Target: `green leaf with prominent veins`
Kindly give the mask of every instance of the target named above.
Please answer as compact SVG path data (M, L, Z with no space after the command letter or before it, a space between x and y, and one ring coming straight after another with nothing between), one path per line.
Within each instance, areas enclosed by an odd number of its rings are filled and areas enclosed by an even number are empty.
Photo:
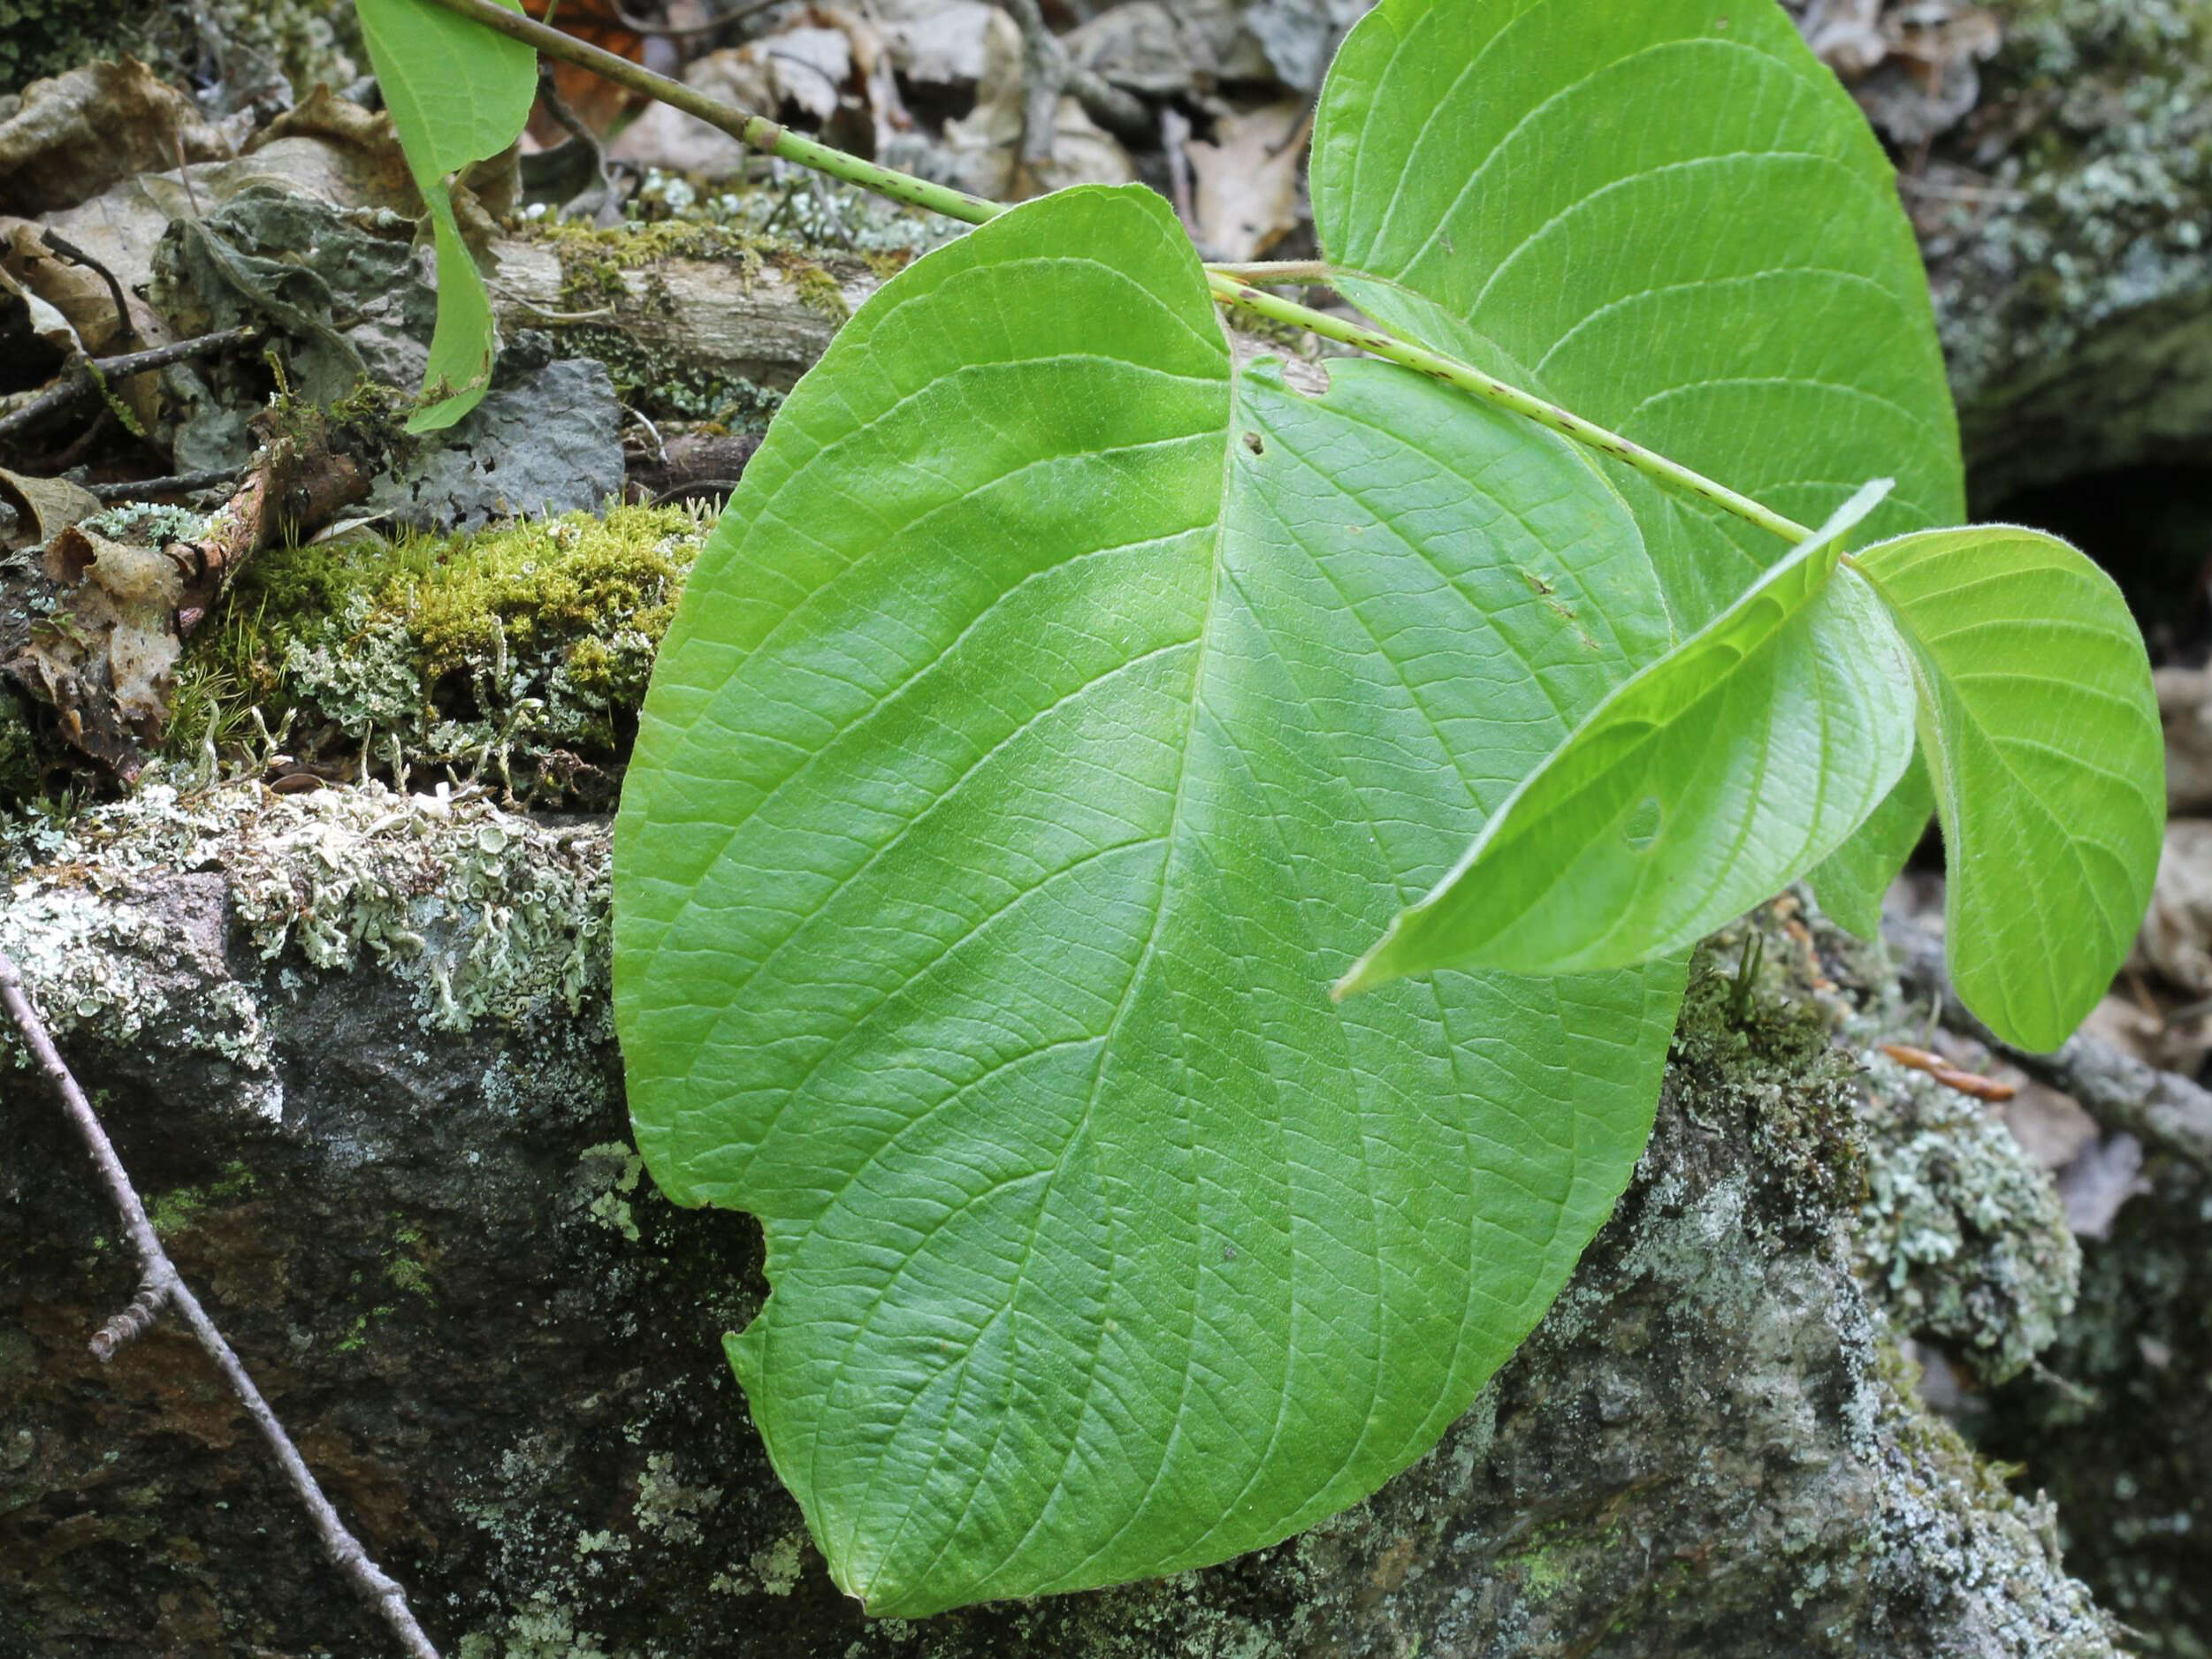
M537 61L532 49L422 0L356 0L359 18L379 86L432 224L438 270L438 313L423 388L438 400L411 416L407 430L416 433L451 426L476 407L488 389L498 339L488 293L454 219L447 176L506 149L521 134L537 93ZM521 0L500 0L519 12Z
M1894 171L1853 101L1772 0L1384 0L1351 32L1331 72L1317 112L1311 184L1316 232L1348 295L1373 315L1808 524L1821 522L1867 477L1893 476L1897 483L1867 528L1875 537L1965 517L1956 424L1916 241L1895 194ZM1640 525L1679 633L1687 636L1730 605L1787 547L1763 530L1606 461ZM1909 854L1903 803L1843 848L1827 889L1880 893Z
M1458 864L1360 961L1339 987L1346 994L1436 968L1478 966L1537 974L1621 967L1683 950L1819 863L1860 824L1895 784L1913 754L1911 684L1894 631L1862 582L1838 569L1844 537L1878 502L1885 484L1868 485L1719 619L1614 690L1496 813Z
M1947 951L1960 996L2004 1040L2032 1050L2057 1048L2102 996L2130 949L2149 900L2162 848L2165 796L2162 729L2143 641L2116 585L2087 559L2056 537L2012 526L1984 526L1909 535L1865 550L1857 566L1892 613L1908 645L1918 689L1921 746L1934 784L1947 851Z
M1383 0L1349 34L1328 77L1316 120L1312 189L1316 232L1347 293L1365 310L1808 524L1820 523L1867 477L1894 476L1897 486L1868 528L1875 537L1964 517L1956 425L1918 252L1888 161L1853 101L1772 0ZM1787 551L1772 535L1622 472L1682 633L1702 627Z
M1390 364L1343 363L1325 396L1302 396L1266 367L1238 371L1174 215L1144 191L1089 188L1024 205L918 262L866 304L787 401L694 573L660 654L616 829L616 1001L639 1147L671 1198L750 1209L764 1220L773 1295L729 1351L771 1456L840 1583L884 1614L1085 1587L1203 1564L1278 1539L1356 1500L1426 1450L1542 1314L1625 1183L1645 1138L1682 978L1682 964L1560 979L1444 973L1337 1008L1327 984L1606 692L1666 645L1667 621L1632 516L1575 447Z

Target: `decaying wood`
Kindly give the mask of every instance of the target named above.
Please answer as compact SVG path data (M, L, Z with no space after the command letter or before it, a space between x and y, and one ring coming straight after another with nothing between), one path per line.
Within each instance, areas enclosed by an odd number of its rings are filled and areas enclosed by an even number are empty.
M666 357L672 367L744 377L769 386L787 387L820 356L842 323L823 286L808 293L795 274L774 265L677 257L653 259L620 273L623 298L579 309L573 296L565 293L563 263L555 248L543 242L509 240L493 245L497 270L492 285L500 326L507 332L522 328L603 327L618 331L647 352ZM828 273L846 313L857 308L881 285L878 278L857 262Z

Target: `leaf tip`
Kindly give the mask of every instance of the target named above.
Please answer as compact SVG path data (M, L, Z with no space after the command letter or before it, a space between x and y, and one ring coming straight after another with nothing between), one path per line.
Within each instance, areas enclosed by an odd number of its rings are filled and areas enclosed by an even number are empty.
M1331 1003L1340 1004L1350 997L1377 987L1400 977L1400 972L1384 960L1387 948L1398 931L1395 923L1375 946L1359 958L1329 989Z

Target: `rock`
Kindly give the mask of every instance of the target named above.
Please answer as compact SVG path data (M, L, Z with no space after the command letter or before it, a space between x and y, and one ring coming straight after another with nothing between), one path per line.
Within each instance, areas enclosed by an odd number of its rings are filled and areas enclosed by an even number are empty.
M350 1518L451 1655L693 1655L730 1650L869 1655L1400 1654L1649 1655L1810 1654L2101 1655L2113 1652L2087 1594L2058 1567L2048 1508L2020 1499L1918 1404L1888 1316L1857 1268L1850 1235L1880 1114L1814 1007L1736 994L1726 970L1701 963L1649 1149L1617 1213L1537 1334L1434 1453L1360 1507L1279 1547L1178 1579L909 1622L865 1622L829 1583L748 1426L717 1341L759 1305L759 1238L745 1218L668 1206L629 1147L606 998L606 830L602 819L533 820L467 791L404 797L371 784L284 795L237 783L185 795L171 787L6 835L0 945L21 962L178 1257ZM17 1073L0 1093L0 1652L60 1659L168 1651L381 1652L381 1632L326 1572L301 1520L202 1360L166 1326L101 1370L83 1343L128 1293L133 1275L76 1145L43 1092Z
M2152 972L2196 1001L2212 993L2212 819L2176 818L2166 825L2160 864L2148 909L2130 962L2135 969Z
M1968 114L1921 153L1906 150L1903 190L1922 238L1977 498L1993 503L2025 487L2133 466L2193 463L2212 428L2212 8L2202 0L2002 0L1990 6L2003 38L1979 71L1978 99Z
M2147 1192L2120 1208L2106 1240L2084 1242L2083 1297L2035 1375L2022 1378L1995 1396L1990 1422L1979 1436L1995 1457L2025 1458L2057 1504L2069 1562L2094 1585L2101 1602L2140 1634L2139 1652L2188 1659L2202 1654L2212 1625L2212 1179L2173 1159L2159 1159L2148 1173Z
M520 334L504 349L492 389L446 438L414 461L399 459L372 494L367 510L387 514L397 527L423 530L476 528L498 521L594 510L620 495L625 478L624 453L618 436L622 414L606 366L590 358L550 361L550 342L540 333L534 338L543 350L526 355L519 350L530 338Z

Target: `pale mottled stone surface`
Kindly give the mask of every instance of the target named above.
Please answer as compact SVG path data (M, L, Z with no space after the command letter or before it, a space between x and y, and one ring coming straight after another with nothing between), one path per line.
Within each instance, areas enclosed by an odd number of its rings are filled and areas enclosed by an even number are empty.
M743 1217L675 1210L654 1194L627 1145L606 1000L604 822L530 820L477 799L405 798L371 786L284 797L235 784L182 799L161 788L57 828L11 832L0 943L23 960L179 1256L333 1488L451 1652L474 1655L973 1655L1046 1650L1117 1655L1768 1654L1781 1628L1802 1653L2047 1655L2110 1652L2086 1594L2056 1564L2048 1511L2013 1496L1916 1404L1852 1217L1911 1125L1874 1114L1819 1009L1776 979L1736 1024L1727 955L1709 962L1686 1019L1653 1144L1621 1208L1537 1335L1434 1454L1359 1509L1274 1550L1165 1583L917 1622L865 1624L827 1580L744 1419L717 1339L759 1305L757 1238ZM0 1655L377 1652L376 1629L321 1572L308 1535L197 1357L163 1330L102 1372L82 1343L129 1289L130 1268L58 1115L21 1072L0 1076Z

